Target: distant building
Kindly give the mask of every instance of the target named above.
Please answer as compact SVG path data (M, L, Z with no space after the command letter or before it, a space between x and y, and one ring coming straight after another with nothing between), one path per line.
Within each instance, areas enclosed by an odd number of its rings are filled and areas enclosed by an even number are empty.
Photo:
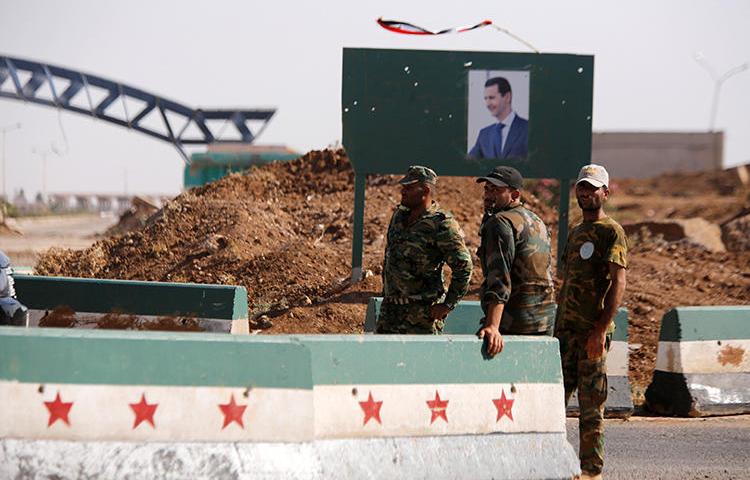
M135 201L146 202L158 209L165 202L173 196L169 195L143 195L139 196L118 194L86 193L49 193L45 199L41 193L36 194L34 203L29 202L22 191L14 197L12 204L16 212L22 215L35 215L49 213L75 213L79 212L98 213L108 213L121 214L131 208Z
M592 162L605 166L613 178L647 178L670 172L687 172L717 170L723 168L723 132L594 132L592 136Z

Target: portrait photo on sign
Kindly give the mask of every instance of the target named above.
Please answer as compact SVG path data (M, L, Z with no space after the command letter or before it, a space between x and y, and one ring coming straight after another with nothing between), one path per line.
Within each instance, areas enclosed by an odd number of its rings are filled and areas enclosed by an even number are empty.
M528 142L530 87L530 75L528 71L492 70L471 70L468 74L468 102L467 149L469 158L492 159L524 158L528 156Z

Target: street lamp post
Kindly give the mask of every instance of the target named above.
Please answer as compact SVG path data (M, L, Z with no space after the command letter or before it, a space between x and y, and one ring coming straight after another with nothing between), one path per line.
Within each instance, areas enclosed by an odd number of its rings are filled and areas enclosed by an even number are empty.
M695 53L694 58L698 64L706 70L714 82L714 86L712 104L710 116L709 128L712 133L714 131L720 93L721 88L724 82L731 77L744 71L750 68L750 64L746 62L736 66L719 75L717 73L707 62L701 53Z
M17 123L0 128L0 132L2 133L2 175L3 179L2 188L2 200L8 201L7 194L7 182L5 160L6 153L5 150L5 145L6 133L11 131L21 129L21 123Z
M53 153L53 151L44 149L32 148L32 153L39 155L41 159L42 167L42 192L41 190L42 197L42 201L46 203L47 201L47 158L50 153Z

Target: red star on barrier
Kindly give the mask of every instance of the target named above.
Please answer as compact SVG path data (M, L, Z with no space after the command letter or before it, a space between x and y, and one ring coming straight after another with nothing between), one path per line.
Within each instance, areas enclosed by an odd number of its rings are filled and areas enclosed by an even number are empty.
M512 408L515 400L506 398L503 388L501 396L499 399L491 399L497 410L497 415L496 422L500 420L503 416L507 416L513 422Z
M134 423L132 428L134 429L141 423L145 421L151 424L151 426L155 428L154 420L153 417L155 412L158 407L158 404L148 404L145 398L145 393L142 393L141 401L138 403L129 404L135 415Z
M248 405L239 405L235 403L233 394L231 394L230 401L226 404L219 404L220 409L224 415L224 424L223 422L222 430L227 427L230 423L235 422L243 429L244 425L242 417L247 406Z
M383 401L374 401L371 391L369 393L368 400L365 402L359 402L360 406L364 412L364 416L363 425L367 424L367 423L371 418L376 420L379 424L383 425L380 418L380 409L382 405Z
M447 408L449 401L447 400L441 400L438 392L436 390L435 395L435 399L427 402L428 407L431 411L431 425L438 418L443 418L447 424L448 421L447 416Z
M58 391L54 400L54 401L44 403L49 412L48 428L58 420L61 420L70 427L70 424L68 416L74 402L64 402L61 400L59 391Z

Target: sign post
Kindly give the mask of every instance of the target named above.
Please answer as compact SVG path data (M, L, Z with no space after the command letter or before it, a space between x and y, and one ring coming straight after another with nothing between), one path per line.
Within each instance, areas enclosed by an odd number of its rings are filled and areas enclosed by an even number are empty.
M352 280L359 280L362 270L365 182L367 174L402 174L411 164L427 165L442 176L482 176L498 164L516 167L526 178L556 178L561 182L558 252L562 250L567 232L569 189L569 179L575 178L581 166L590 163L594 57L583 55L455 51L400 50L345 48L343 54L342 107L343 142L356 174L352 266ZM509 123L504 134L497 124L502 121Z

